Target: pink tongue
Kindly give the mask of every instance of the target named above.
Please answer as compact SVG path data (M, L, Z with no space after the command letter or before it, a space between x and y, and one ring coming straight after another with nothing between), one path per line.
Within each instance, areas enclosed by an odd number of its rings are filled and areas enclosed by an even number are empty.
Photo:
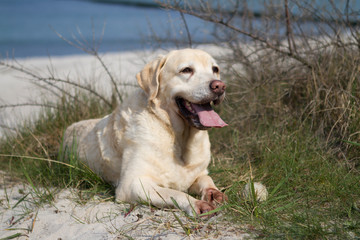
M198 115L200 121L203 126L208 127L212 127L221 128L227 126L227 125L220 117L212 108L210 105L211 104L201 105L191 103L192 108L195 110Z

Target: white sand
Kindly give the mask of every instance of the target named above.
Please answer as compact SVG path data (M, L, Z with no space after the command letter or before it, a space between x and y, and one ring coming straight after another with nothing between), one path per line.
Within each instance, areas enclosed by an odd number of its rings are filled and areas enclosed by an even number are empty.
M111 201L104 201L97 197L82 203L81 199L75 190L65 189L52 194L56 199L49 203L39 204L40 199L44 199L44 195L38 195L28 186L17 183L12 183L4 174L0 172L0 222L0 239L18 234L18 239L82 239L87 240L110 239L168 239L172 240L179 239L248 239L252 237L236 225L226 222L222 213L209 219L200 221L192 221L188 219L178 210L163 210L153 209L144 205L137 205L132 211L130 204L118 203ZM183 224L192 230L188 236L174 216L175 213ZM44 189L38 188L38 192L45 193Z

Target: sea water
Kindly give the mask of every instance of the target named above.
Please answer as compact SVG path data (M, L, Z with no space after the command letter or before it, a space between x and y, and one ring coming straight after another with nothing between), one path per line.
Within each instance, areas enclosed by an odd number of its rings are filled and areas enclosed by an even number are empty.
M178 34L186 35L183 26L183 22L179 13L154 7L115 4L93 1L69 0L0 0L0 53L2 57L23 57L64 55L84 53L83 51L70 45L61 38L65 38L79 45L84 44L88 47L99 46L99 51L108 52L130 50L150 47L156 42L151 36L157 35L163 40L170 40L169 37L178 38ZM206 35L206 29L203 21L187 15L186 19L195 42L206 42L210 37Z
M0 57L23 57L64 55L85 53L83 51L70 45L61 38L65 38L79 45L85 44L87 48L99 46L99 52L112 52L163 46L175 46L179 38L187 42L187 34L183 20L178 12L165 10L158 7L153 0L0 0ZM289 7L292 14L296 15L302 7L314 8L314 15L325 13L330 20L336 20L337 14L334 10L334 5L343 15L347 10L347 2L350 7L350 20L359 21L360 0L339 1L319 0L305 0L303 1L289 1ZM214 26L195 17L185 15L192 42L199 43L206 43L214 40L212 33ZM270 3L278 7L277 11L281 11L279 15L283 15L284 0L241 0L251 11L261 14ZM221 4L222 8L232 11L233 1L227 0L211 0L207 1L216 9L217 4ZM309 22L306 27L311 30L313 23ZM199 1L189 1L194 4ZM129 4L114 4L127 2ZM259 22L258 27L264 24ZM159 44L159 38L163 43Z

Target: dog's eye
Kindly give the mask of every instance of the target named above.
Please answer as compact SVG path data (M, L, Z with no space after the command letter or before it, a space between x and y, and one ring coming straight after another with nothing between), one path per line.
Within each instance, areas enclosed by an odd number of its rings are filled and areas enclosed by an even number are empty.
M189 67L187 67L183 69L179 72L186 74L191 73L193 73L193 69Z
M212 67L213 73L219 73L219 68L215 66Z

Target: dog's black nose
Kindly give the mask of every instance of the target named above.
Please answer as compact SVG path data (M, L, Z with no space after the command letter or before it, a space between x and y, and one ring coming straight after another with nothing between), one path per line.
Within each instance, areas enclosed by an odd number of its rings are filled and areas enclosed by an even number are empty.
M225 83L219 80L214 80L210 82L210 87L211 91L219 96L223 94L225 91L226 87Z

